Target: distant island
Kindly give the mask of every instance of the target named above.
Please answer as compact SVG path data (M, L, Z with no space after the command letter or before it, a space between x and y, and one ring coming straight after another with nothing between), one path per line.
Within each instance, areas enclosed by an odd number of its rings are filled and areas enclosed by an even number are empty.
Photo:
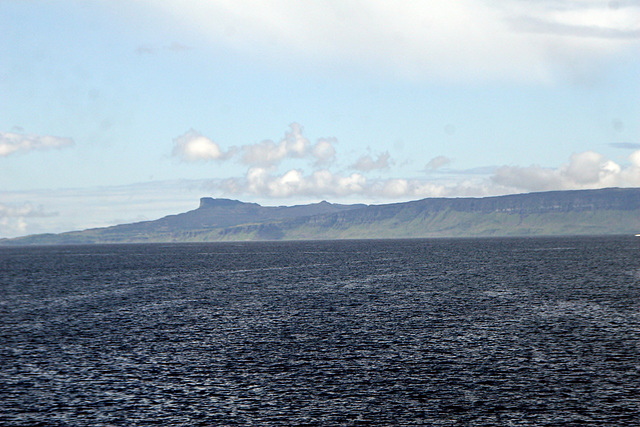
M273 207L227 199L201 198L198 209L156 220L57 234L43 234L0 240L1 245L15 245L192 242L287 240L406 238L539 236L566 235L607 235L640 233L640 188L610 188L593 190L554 191L479 198L430 198L408 202L377 205L352 204L346 205L323 202L305 205Z

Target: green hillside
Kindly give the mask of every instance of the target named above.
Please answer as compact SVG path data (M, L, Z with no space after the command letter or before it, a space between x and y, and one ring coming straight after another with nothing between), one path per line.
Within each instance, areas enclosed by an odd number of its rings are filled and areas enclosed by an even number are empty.
M325 202L288 207L264 207L257 204L223 199L202 198L199 208L192 211L151 221L58 234L37 235L3 240L2 244L80 244L103 243L184 242L267 240L356 239L393 238L521 236L564 235L603 235L640 233L640 188L611 188L598 190L560 191L481 198L434 198L402 203L379 205L338 205Z

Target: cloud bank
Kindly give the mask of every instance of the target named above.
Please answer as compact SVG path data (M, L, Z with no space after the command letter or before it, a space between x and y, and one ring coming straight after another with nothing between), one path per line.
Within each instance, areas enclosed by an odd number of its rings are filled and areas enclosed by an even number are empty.
M483 196L522 192L640 186L640 150L633 151L626 166L619 164L594 151L574 153L567 163L555 168L536 165L524 166L494 166L482 167L469 171L450 169L434 178L432 173L454 162L451 158L441 155L431 158L421 172L430 174L416 177L372 178L369 173L383 169L391 169L394 163L388 150L374 157L370 154L361 155L349 168L358 172L350 173L332 169L339 164L336 138L319 138L314 145L303 133L303 126L293 122L279 141L265 140L255 144L248 144L223 152L217 143L193 130L175 139L173 154L186 161L235 160L247 166L245 175L220 180L212 187L229 196L240 197L248 195L259 198L272 199L346 197L378 200L457 196ZM282 168L284 159L306 162L304 167ZM636 148L636 144L608 144L620 148Z
M557 168L547 168L536 165L526 167L510 166L503 166L496 169L495 173L491 178L494 183L519 192L582 189L591 189L617 186L621 187L640 186L640 149L632 153L629 157L630 164L625 168L600 154L592 151L574 154L570 157L569 162Z
M633 54L640 38L640 6L635 2L596 0L554 0L537 2L514 0L496 2L481 0L455 0L439 2L392 2L384 0L352 0L317 2L301 2L294 0L259 2L247 0L193 0L186 2L147 0L152 6L164 12L185 29L207 40L216 47L222 47L251 56L275 66L294 67L352 67L360 71L390 73L411 78L437 78L447 80L501 80L548 81L553 79L558 68L569 70L576 66L586 69L599 66L604 57L625 53Z
M246 195L278 199L309 197L323 198L328 197L350 197L359 196L378 200L387 199L405 199L431 197L482 196L541 191L587 189L640 186L640 149L630 155L628 165L622 166L598 153L591 151L573 154L567 163L557 168L550 168L533 165L527 167L511 166L502 166L495 169L492 174L469 177L462 174L445 181L441 180L437 181L424 178L406 178L372 179L361 173L344 174L322 169L306 174L300 169L291 169L280 174L268 168L258 167L250 168L243 178L230 178L222 181L218 187L226 194L236 196ZM440 159L435 164L443 164L444 160Z
M20 153L25 153L36 150L40 150L57 149L74 145L74 141L70 138L59 137L47 135L41 135L25 134L9 132L0 132L0 157L6 157L13 154Z
M370 179L359 173L345 174L332 172L325 169L306 174L302 170L292 169L281 174L275 173L263 168L251 168L244 177L224 180L218 186L226 195L238 197L249 195L274 199L309 198L341 198L382 200L387 199L407 199L414 198L455 196L481 196L489 194L492 189L486 183L470 180L466 180L453 183L440 183L430 182L420 179Z
M325 196L345 196L363 193L366 182L366 178L356 173L346 176L334 174L327 170L318 170L306 176L300 169L292 169L280 175L271 173L268 169L257 167L249 169L244 178L233 178L222 181L221 187L226 193L238 195L249 194L274 198L286 198L304 196L320 197Z

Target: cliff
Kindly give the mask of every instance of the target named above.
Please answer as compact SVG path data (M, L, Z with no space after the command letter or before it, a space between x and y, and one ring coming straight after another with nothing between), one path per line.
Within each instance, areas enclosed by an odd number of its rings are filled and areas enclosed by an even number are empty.
M308 205L265 207L258 204L226 199L202 198L197 209L151 221L60 234L38 235L2 241L3 244L49 244L175 242L308 239L455 237L634 234L640 232L640 188L610 188L598 190L555 191L481 198L431 198L409 202L378 205L343 205L324 202Z

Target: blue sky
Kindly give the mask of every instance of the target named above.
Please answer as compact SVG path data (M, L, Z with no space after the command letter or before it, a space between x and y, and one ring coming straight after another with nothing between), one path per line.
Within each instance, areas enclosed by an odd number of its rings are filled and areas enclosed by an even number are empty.
M194 0L190 1L0 1L0 237L80 229L155 218L196 208L202 196L225 197L271 205L289 205L320 201L382 203L432 197L482 196L537 191L640 185L640 1L551 0L473 0L392 2L375 0L305 1Z

